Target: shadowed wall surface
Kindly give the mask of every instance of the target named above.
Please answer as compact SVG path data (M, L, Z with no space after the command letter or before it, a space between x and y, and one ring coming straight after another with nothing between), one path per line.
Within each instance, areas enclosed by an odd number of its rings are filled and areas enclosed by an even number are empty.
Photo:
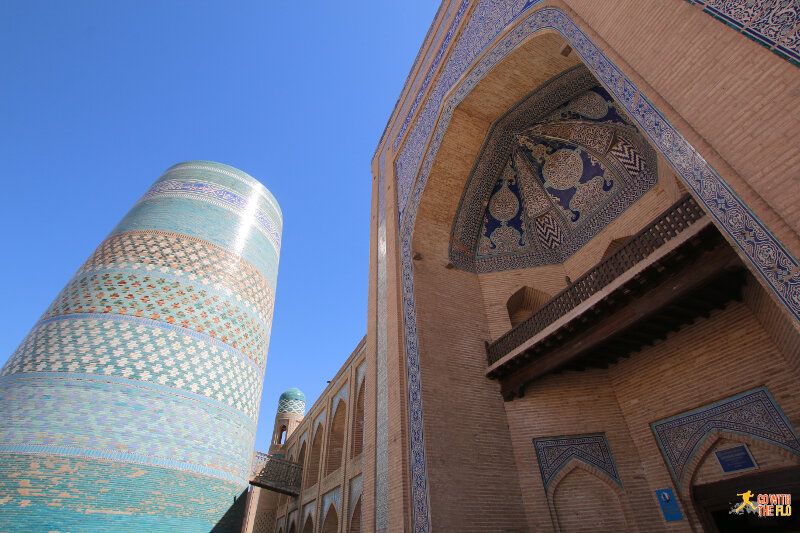
M39 531L55 529L67 531L239 531L243 509L242 494L249 476L272 317L283 218L275 198L248 174L219 163L195 161L172 166L140 199L67 284L0 372L0 530Z

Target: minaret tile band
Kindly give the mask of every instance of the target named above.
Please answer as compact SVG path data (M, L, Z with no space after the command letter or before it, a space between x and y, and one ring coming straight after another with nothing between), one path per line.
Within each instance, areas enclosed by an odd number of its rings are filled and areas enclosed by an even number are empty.
M51 531L114 532L238 531L252 457L272 316L283 218L274 197L250 175L220 163L194 161L172 166L142 197L67 284L0 371L0 531Z

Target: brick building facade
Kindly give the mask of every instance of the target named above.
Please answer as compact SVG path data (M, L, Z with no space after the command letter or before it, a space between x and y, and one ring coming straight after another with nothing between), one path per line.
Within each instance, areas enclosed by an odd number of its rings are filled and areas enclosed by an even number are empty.
M368 331L363 345L365 365L364 441L359 483L361 531L723 531L753 526L792 528L798 519L729 515L741 492L800 494L800 401L797 394L800 375L800 194L794 138L799 132L798 14L782 4L670 0L647 2L445 0L437 13L373 158L372 240ZM319 503L304 513L312 486L303 483L301 498L276 514L273 531L353 531L350 514L332 529ZM344 495L348 475L337 475L338 488ZM331 388L316 409L330 404Z

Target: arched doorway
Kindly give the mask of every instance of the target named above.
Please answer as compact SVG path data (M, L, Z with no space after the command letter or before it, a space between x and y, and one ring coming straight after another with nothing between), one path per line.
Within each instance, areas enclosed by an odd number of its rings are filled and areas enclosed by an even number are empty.
M553 504L557 514L557 518L560 529L563 533L589 533L630 531L617 495L607 484L583 468L576 467L563 478L556 487L553 494Z

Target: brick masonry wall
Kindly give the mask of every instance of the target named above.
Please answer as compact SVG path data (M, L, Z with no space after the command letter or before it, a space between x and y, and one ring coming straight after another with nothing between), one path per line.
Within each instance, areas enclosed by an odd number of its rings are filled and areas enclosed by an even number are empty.
M625 493L621 498L623 513L627 504L638 531L691 531L688 521L664 523L653 491L664 488L678 490L671 478L649 423L705 406L765 384L794 427L800 426L800 406L795 393L798 374L762 327L751 309L749 297L744 303L731 303L727 309L715 311L708 319L701 319L608 369L550 375L528 386L524 397L505 404L530 527L547 529L547 521L567 513L558 511L559 501L555 505L555 516L548 516L548 500L553 501L553 486L545 492L531 439L550 436L606 433ZM757 463L764 470L800 464L800 457L777 447L752 438L728 436L714 446L743 441L748 442ZM713 456L708 455L695 474L694 484L708 483L736 476L723 475ZM587 517L604 509L607 504L600 498L576 492L573 501L580 498ZM683 494L682 511L697 526L689 495ZM747 292L763 291L752 278ZM557 498L564 501L564 509L571 509L576 503Z
M307 519L303 512L306 506L314 511L312 520L314 531L321 531L325 515L333 509L337 516L339 531L347 531L351 517L350 511L362 496L363 453L352 455L357 397L362 384L366 383L364 391L369 390L370 385L367 380L366 336L347 359L321 395L307 411L305 416L287 436L284 444L271 447L274 453L284 454L289 459L296 462L304 442L306 446L303 469L309 468L311 433L317 422L321 420L317 431L323 434L318 474L316 478L306 481L304 474L300 497L281 495L261 489L257 510L250 514L245 533L258 533L259 524L268 523L267 531L275 531L277 524L282 524L284 533L295 523L296 530L301 530ZM344 440L339 464L330 466L331 472L326 476L325 469L330 459L330 432L337 405L345 414ZM292 513L295 509L302 510L295 517ZM264 494L268 494L270 498L264 500ZM256 499L251 497L251 507Z
M596 32L613 52L623 58L635 75L640 76L667 104L661 110L685 122L708 146L704 149L690 139L709 161L722 163L733 171L724 175L745 199L769 206L792 228L793 236L781 231L779 237L798 254L797 236L800 231L800 207L791 191L797 192L797 165L800 160L800 152L791 148L793 139L800 133L800 122L786 109L796 109L800 103L800 69L703 12L701 6L694 6L682 0L650 1L644 10L641 1L625 0L605 6L591 0L565 0L565 4L572 8L591 31ZM772 228L778 217L759 213ZM748 9L752 11L764 3L755 1Z
M791 148L799 122L786 110L798 107L798 68L681 0L601 3L592 0L542 1L536 8L556 7L568 14L618 67L642 90L795 256L800 255L798 204L795 174L797 151ZM494 394L476 381L482 350L480 344L507 329L504 302L527 276L483 276L478 285L466 273L445 272L447 242L457 200L489 124L513 102L569 64L558 55L563 43L542 33L522 43L488 73L455 110L430 171L413 228L413 251L422 257L413 263L413 285L417 330L398 333L419 338L431 518L435 529L456 516L453 502L460 501L471 507L477 499L464 496L462 484L480 483L448 464L448 431L463 439L462 419L467 427L480 422L469 417L483 408L483 422L501 449L508 434L501 428L495 432ZM393 145L403 164L401 213L413 183L406 179L423 158L401 157L409 145L420 154L434 128L414 138L415 123L431 124L442 108L425 111L425 98L441 98L467 70L460 70L439 92L434 78L419 106L410 103L416 96L416 88L405 95L378 150L384 175L392 182L394 157L391 146L398 131L408 132ZM797 369L796 326L781 320L782 311L744 312L740 304L709 319L718 328L729 319L731 340L753 327L758 350L771 344L778 352L762 353L772 363ZM628 446L619 471L639 495L622 498L637 508L648 508L642 521L658 531L660 517L650 485L665 486L661 480L651 481L645 458L634 458L640 436L631 429L627 438L620 432L610 444L612 449ZM458 29L468 28L470 16L480 15L486 27L473 31L460 49L457 36L445 47L461 61L491 49L481 39L500 30L499 41L510 12L528 3L475 2ZM608 412L597 420L632 427L622 400L608 398ZM446 72L447 52L439 64L438 43L419 59L425 68L415 65L415 72ZM674 409L702 406L689 387L675 381L673 389L660 392L685 405ZM571 262L576 273L591 267L610 239ZM501 517L513 503L515 488L497 487L501 507L487 510ZM537 272L537 280L556 287L567 271L563 266ZM690 340L711 349L704 340L715 338L714 350L729 343L709 330ZM644 373L639 387L662 378L659 374ZM463 452L479 463L478 447ZM534 511L526 500L527 516L540 516L539 509ZM396 194L388 185L383 192L393 202ZM760 305L769 310L772 297L764 296ZM668 197L676 197L681 185L666 191ZM412 284L406 284L399 296L408 297ZM660 455L647 448L647 462ZM405 479L418 481L417 472L408 472ZM608 383L615 374L598 371ZM450 11L461 3L453 1L446 6ZM515 470L506 477L513 486ZM398 248L396 240L389 239L390 247ZM680 530L686 523L667 526ZM410 127L403 122L408 111ZM518 465L521 459L514 439ZM567 385L562 394L572 394Z

